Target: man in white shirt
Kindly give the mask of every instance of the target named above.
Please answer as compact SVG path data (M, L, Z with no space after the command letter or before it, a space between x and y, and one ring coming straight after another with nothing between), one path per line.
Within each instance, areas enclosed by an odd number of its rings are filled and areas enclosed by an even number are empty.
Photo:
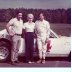
M19 12L18 11L17 16L16 18L12 18L8 23L6 27L7 31L12 38L12 47L13 45L11 52L11 58L12 64L20 62L18 60L18 54L20 43L21 36L22 32L23 25L22 14L23 13Z
M37 43L39 52L39 56L40 60L36 62L39 63L45 63L45 59L47 47L47 43L49 39L50 29L50 27L49 22L44 19L44 17L43 13L40 13L39 18L40 16L40 20L36 21L35 24L35 32L37 36Z

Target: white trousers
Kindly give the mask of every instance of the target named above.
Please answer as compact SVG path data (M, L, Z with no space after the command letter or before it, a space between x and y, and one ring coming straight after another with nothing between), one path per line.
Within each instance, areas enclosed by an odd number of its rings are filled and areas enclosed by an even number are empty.
M12 43L13 47L12 45L11 56L11 61L17 61L18 59L18 53L21 41L20 38L21 40L21 36L14 35L12 38L13 43L12 41Z
M45 59L46 55L47 47L47 43L45 43L46 38L37 38L37 42L39 53L39 58L42 59L42 58Z

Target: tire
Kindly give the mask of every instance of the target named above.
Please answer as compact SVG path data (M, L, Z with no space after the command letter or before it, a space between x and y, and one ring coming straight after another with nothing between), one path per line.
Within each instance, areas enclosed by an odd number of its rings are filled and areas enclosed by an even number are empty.
M6 39L2 39L4 38L0 39L0 62L2 62L6 61L6 62L10 61L11 57L11 48L12 46L10 41Z
M68 57L67 56L67 61L70 62L71 62L71 51Z
M71 51L68 56L69 57L64 57L64 60L70 62L71 62Z

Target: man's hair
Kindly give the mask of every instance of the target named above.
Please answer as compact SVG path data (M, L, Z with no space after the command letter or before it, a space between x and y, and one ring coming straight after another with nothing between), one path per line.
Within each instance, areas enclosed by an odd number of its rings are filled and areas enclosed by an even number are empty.
M17 16L19 13L23 13L21 11L17 11L16 14Z
M40 14L39 12L39 16L41 14L44 16L44 13L41 12Z

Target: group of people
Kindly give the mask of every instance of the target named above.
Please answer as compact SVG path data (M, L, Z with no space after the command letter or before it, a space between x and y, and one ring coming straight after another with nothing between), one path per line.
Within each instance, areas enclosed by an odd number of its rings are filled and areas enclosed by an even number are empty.
M6 27L7 31L11 37L12 39L12 43L11 58L11 63L14 64L19 62L18 59L18 54L20 43L21 39L20 41L22 32L23 28L24 30L23 36L25 39L25 52L26 62L29 63L33 63L34 61L33 57L33 53L34 39L34 35L36 35L37 44L39 53L39 61L38 59L37 63L45 63L45 60L47 48L47 44L49 40L50 29L50 25L48 21L45 20L44 15L45 14L41 13L39 15L39 20L38 20L34 23L33 21L34 17L35 16L31 13L27 15L27 20L29 20L25 23L23 23L22 17L22 13L20 12L18 12L16 17L11 19L8 23Z

